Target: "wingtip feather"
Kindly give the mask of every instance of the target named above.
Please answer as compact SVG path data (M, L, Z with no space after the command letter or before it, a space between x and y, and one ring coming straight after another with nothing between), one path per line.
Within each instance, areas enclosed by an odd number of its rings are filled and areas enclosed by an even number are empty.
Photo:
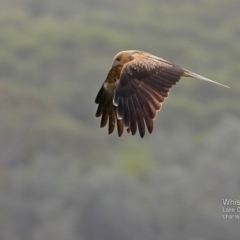
M191 77L199 79L205 81L210 82L215 84L226 88L231 88L228 86L223 84L207 78L195 73L191 72L187 70L185 71L183 76L187 77Z

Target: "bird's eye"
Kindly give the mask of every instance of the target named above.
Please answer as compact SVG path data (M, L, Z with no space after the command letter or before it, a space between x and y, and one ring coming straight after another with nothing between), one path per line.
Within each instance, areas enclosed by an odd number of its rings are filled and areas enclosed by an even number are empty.
M118 61L120 61L120 57L119 57L115 59Z

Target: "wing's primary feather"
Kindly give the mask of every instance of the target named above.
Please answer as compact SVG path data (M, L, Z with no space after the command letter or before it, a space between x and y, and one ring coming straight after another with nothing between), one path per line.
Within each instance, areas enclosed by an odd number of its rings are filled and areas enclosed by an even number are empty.
M100 127L105 127L108 121L108 131L110 135L113 131L114 131L116 122L117 122L118 135L121 136L123 132L124 128L123 120L121 119L117 119L117 110L116 106L113 105L113 97L116 87L118 83L121 69L119 67L115 67L110 70L106 79L98 93L95 100L95 103L99 104L96 113L96 117L101 117Z

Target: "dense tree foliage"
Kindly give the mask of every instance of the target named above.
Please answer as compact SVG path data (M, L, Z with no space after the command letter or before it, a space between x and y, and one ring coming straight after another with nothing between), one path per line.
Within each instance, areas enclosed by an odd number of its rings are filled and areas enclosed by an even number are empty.
M222 220L222 198L240 199L239 187L240 125L239 121L240 31L239 14L240 2L236 0L197 0L140 1L48 0L1 0L0 19L0 222L0 240L75 239L87 240L196 239L239 239L239 220ZM132 137L126 133L119 139L116 134L109 136L106 129L99 129L99 119L95 118L96 107L94 99L111 65L112 57L119 51L126 49L140 49L162 57L174 63L231 87L229 90L194 79L183 79L172 90L155 122L154 132L142 139L138 136Z

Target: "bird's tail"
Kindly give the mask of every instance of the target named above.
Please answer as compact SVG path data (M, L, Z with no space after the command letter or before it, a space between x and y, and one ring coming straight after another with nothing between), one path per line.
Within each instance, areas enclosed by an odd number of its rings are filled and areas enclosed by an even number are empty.
M220 83L207 78L197 74L188 70L184 69L185 70L183 76L186 77L191 77L199 79L205 81L213 83L219 85L223 87L230 88L229 86L225 85Z

